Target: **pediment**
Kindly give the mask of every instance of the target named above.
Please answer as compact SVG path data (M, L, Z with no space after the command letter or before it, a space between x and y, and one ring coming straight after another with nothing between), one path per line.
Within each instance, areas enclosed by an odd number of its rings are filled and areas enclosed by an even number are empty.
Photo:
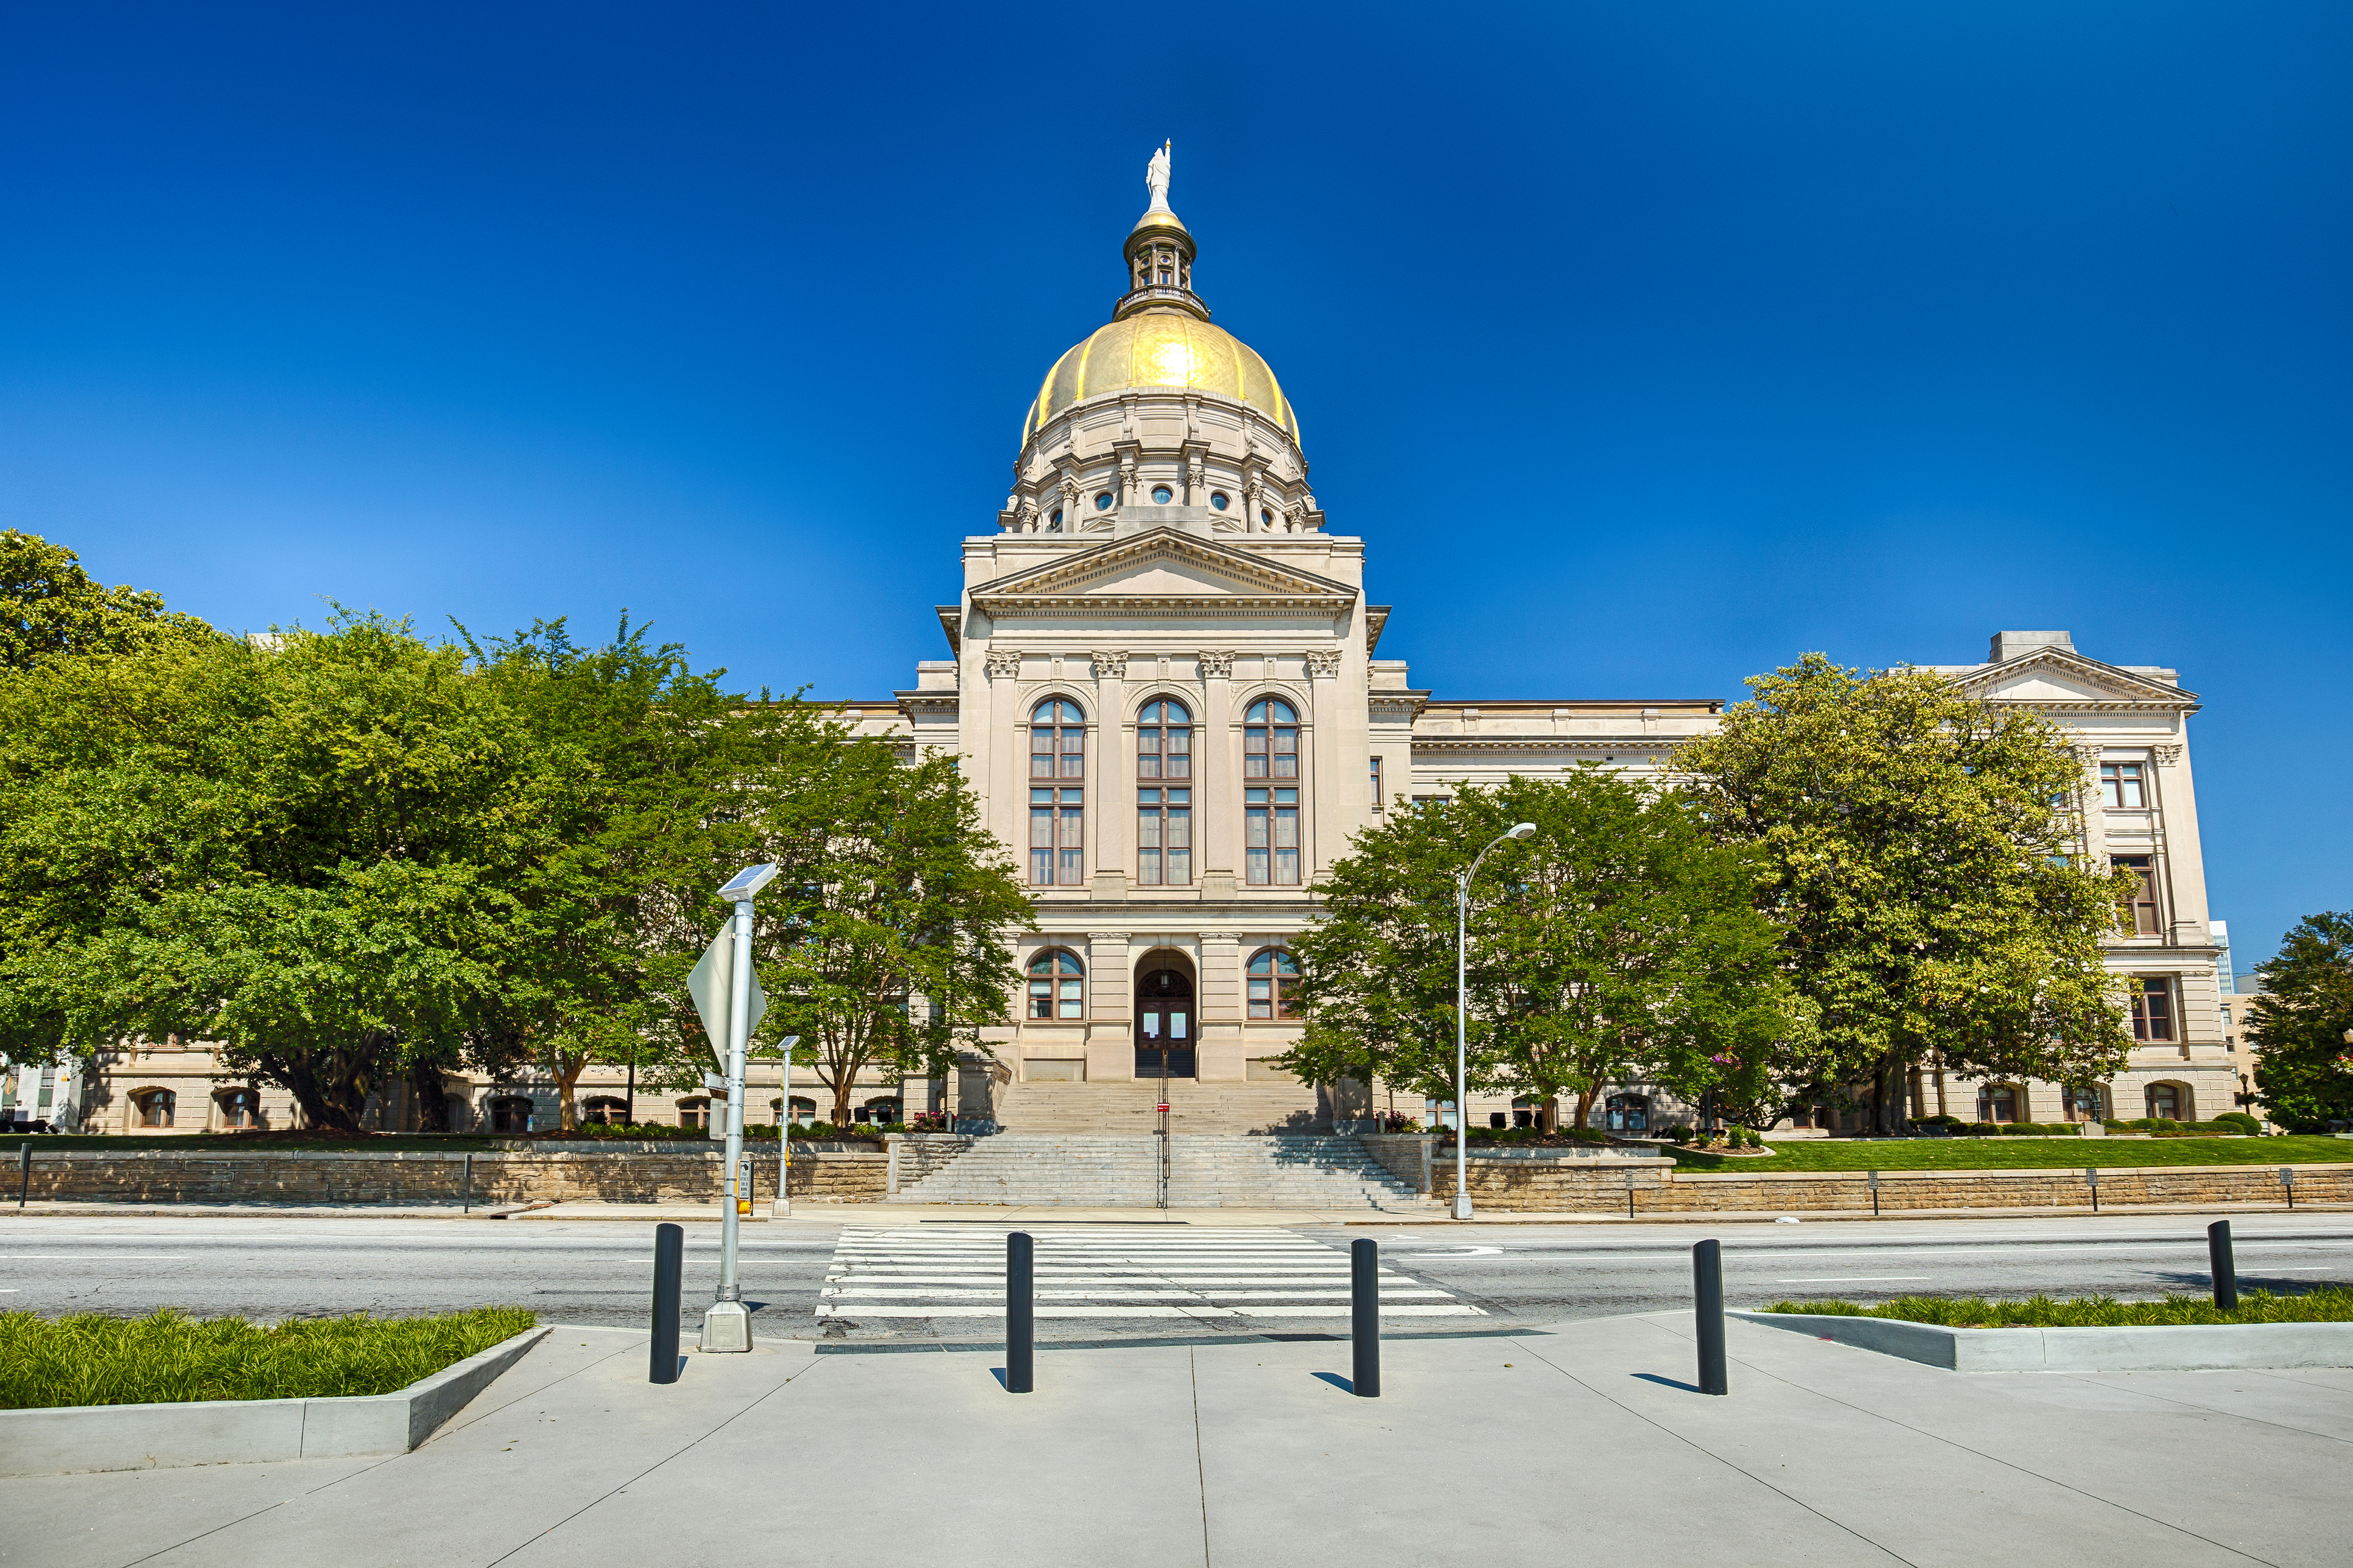
M2045 648L1997 665L1977 668L1956 678L1953 685L1975 697L2052 709L2157 709L2194 711L2200 705L2197 695L2166 683L2065 649Z
M1278 564L1246 551L1167 529L1159 529L1017 572L973 589L973 606L995 616L1027 609L1208 607L1219 600L1235 610L1312 610L1334 614L1354 605L1357 593L1348 584Z

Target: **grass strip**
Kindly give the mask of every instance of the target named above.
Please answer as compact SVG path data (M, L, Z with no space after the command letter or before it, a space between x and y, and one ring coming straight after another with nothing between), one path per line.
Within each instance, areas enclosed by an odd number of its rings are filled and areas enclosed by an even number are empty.
M379 1319L364 1314L260 1324L236 1318L198 1320L167 1310L140 1319L86 1313L48 1320L28 1312L0 1313L0 1409L152 1403L371 1395L395 1392L536 1325L536 1313L521 1308L491 1307L438 1316Z
M2263 1166L2353 1163L2353 1141L2311 1136L2192 1139L1978 1138L1889 1141L1801 1140L1770 1141L1775 1153L1763 1157L1727 1156L1665 1146L1680 1168L1695 1171L1862 1171L2128 1168L2243 1164Z
M1955 1328L2046 1327L2104 1327L2353 1321L2353 1288L2327 1287L2284 1296L2258 1289L2242 1293L2234 1312L2219 1311L2208 1297L2169 1295L2158 1300L2123 1301L2105 1295L2061 1300L2040 1294L2018 1300L1903 1297L1873 1307L1845 1300L1779 1301L1761 1309L1768 1312L1883 1318Z

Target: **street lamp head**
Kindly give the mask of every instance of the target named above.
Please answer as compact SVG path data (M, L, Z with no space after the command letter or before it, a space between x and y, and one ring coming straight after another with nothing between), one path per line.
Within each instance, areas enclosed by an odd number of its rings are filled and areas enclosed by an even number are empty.
M744 901L753 899L762 888L780 874L780 868L772 863L747 868L740 871L728 882L718 890L718 898L731 901Z
M1536 824L1523 822L1510 828L1504 837L1516 840L1525 840L1535 836L1537 831Z

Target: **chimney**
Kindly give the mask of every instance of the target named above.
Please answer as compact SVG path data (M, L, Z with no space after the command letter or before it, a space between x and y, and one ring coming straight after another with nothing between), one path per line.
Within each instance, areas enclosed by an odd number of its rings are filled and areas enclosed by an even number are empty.
M2047 631L2004 630L1996 632L1991 638L1989 662L1997 664L2010 661L2043 648L2052 647L2073 652L2071 634L2065 630Z

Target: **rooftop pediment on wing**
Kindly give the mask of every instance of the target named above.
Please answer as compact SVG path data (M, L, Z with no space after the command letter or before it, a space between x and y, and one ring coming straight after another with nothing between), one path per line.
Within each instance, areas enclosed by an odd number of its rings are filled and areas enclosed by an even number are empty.
M1226 601L1235 608L1343 611L1356 603L1356 591L1346 584L1273 563L1250 552L1170 530L1156 530L1011 574L974 588L972 605L993 616L1029 608L1199 606L1209 601Z
M2161 710L2193 711L2200 706L2197 695L2166 682L2054 647L1997 664L1974 668L1956 675L1954 685L1972 696L2058 710Z

